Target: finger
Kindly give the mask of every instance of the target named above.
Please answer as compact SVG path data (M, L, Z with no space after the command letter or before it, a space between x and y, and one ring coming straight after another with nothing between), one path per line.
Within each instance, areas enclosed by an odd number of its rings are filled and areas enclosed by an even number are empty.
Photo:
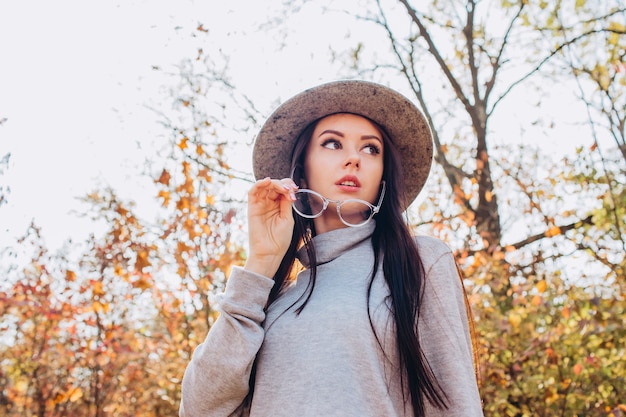
M257 201L261 199L266 197L268 188L271 184L271 179L268 177L262 179L255 182L248 192L248 196L249 200L253 201Z
M290 202L296 200L295 193L298 189L298 187L295 183L291 178L284 178L274 183L279 186L279 192L287 197Z
M257 181L251 189L249 193L249 197L253 197L257 199L261 199L266 198L273 201L276 201L284 198L290 201L294 201L295 197L294 193L298 188L296 184L289 178L285 178L280 180L265 178L264 179Z

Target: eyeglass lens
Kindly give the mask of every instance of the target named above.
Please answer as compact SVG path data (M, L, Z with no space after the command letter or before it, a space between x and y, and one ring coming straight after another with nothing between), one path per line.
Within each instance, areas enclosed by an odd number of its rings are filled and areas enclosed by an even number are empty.
M372 208L363 201L355 200L347 200L339 203L339 216L346 224L353 225L359 225L368 221L372 215ZM316 193L305 190L301 190L296 193L296 200L293 204L294 209L301 215L305 217L312 218L318 217L324 211L325 207L324 199ZM334 206L336 203L328 203Z

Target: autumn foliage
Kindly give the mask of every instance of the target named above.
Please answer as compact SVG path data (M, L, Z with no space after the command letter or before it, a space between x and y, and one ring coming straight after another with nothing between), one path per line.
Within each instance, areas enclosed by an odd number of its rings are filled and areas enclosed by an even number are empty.
M466 27L452 20L433 31L428 25L446 21L447 6L437 1L428 16L412 10L408 2L399 1L420 34L401 37L388 25L382 6L376 20L385 30L407 82L420 105L429 103L419 71L409 71L426 54L435 54L450 87L437 92L452 94L443 112L424 107L435 132L436 166L423 196L407 215L417 232L437 236L452 246L463 275L477 325L481 391L486 416L626 416L626 144L624 140L626 71L624 67L625 25L619 25L619 9L593 19L582 19L578 34L569 33L578 27L561 24L560 8L545 2L502 2L502 18L511 17L511 33L518 26L522 34L550 32L558 46L551 52L550 59L576 46L579 54L562 54L569 78L595 87L581 90L581 99L589 109L590 139L574 153L555 160L531 145L488 145L492 79L479 79L480 61L494 74L509 61L490 51L505 50L507 39L489 39L474 19L475 1L465 2ZM139 218L132 202L120 199L112 189L98 190L84 198L85 215L107 228L104 233L50 254L37 225L32 224L20 241L0 253L0 416L171 416L177 414L182 374L196 346L201 343L215 318L214 297L222 289L231 267L244 261L244 204L232 192L233 179L251 180L249 174L235 173L226 159L228 135L219 124L226 106L212 100L215 86L228 86L221 76L211 77L210 58L201 51L182 68L173 111L182 118L164 122L167 139L158 159L151 162L149 175L157 208L154 219ZM439 53L431 33L442 31L473 46L470 52L460 45L449 57ZM615 140L617 147L599 146L602 131ZM590 9L582 2L576 2L582 16ZM597 59L591 52L594 48L607 51ZM538 68L545 63L540 56L533 64ZM600 33L602 41L584 38ZM0 204L7 194L0 186ZM245 100L235 100L240 111ZM452 121L447 111L460 115Z
M39 229L33 224L17 246L2 253L6 276L0 286L0 366L0 414L4 416L32 415L47 416L171 416L177 414L182 374L195 346L202 341L215 314L209 297L220 288L231 266L241 260L241 249L231 241L230 235L238 230L233 209L215 204L208 167L211 163L225 164L214 156L208 157L199 143L193 149L194 164L186 153L189 140L179 134L169 159L170 167L164 169L155 177L156 197L161 206L161 218L155 223L143 223L134 215L132 203L121 202L111 189L95 192L84 199L91 209L85 214L107 225L108 231L101 237L92 237L79 248L70 247L61 254L50 254L46 249Z

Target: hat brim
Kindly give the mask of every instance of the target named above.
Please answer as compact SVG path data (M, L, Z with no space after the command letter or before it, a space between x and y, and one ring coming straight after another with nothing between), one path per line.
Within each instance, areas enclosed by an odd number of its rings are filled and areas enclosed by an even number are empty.
M397 150L400 157L405 187L405 209L417 196L423 187L428 177L432 163L433 151L432 134L429 126L421 111L403 95L387 87L371 82L356 80L345 80L324 84L304 91L281 104L266 121L256 138L253 151L253 171L256 179L269 178L284 178L290 175L292 151L297 138L306 127L313 122L328 115L339 113L350 113L363 116L377 123L386 131Z

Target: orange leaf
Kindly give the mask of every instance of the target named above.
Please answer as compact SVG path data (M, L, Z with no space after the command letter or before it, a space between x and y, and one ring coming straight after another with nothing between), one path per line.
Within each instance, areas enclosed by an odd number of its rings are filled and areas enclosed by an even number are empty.
M144 268L150 266L149 255L148 251L144 249L138 252L136 258L135 268L140 271Z
M145 277L147 276L143 276L138 279L132 283L133 287L141 290L144 291L150 288L151 288L151 284L149 280Z
M71 394L69 398L70 402L75 402L79 400L83 395L82 389L79 387L77 387Z
M170 192L165 190L161 190L158 194L158 197L163 198L163 206L166 207L169 205L170 197Z
M545 292L547 288L547 284L545 280L542 280L538 282L536 286L538 291L541 293L543 293Z
M581 373L583 369L583 365L579 363L575 364L577 365L574 365L573 370L576 376L577 374L577 376Z
M74 271L68 270L66 272L66 280L70 282L71 282L75 281L76 277L76 273Z
M109 308L109 304L107 303L101 303L98 301L94 301L92 305L92 307L93 311L98 312L104 313L108 312Z
M101 296L105 294L104 289L103 291L103 286L102 282L98 281L93 281L92 284L92 294L95 296Z
M568 307L564 307L562 310L562 316L566 319L568 319L570 316L570 309Z
M169 173L166 169L163 169L163 170L157 182L167 186L169 184L171 177Z
M545 232L545 236L548 237L553 237L561 234L561 231L559 227L557 226L552 226Z
M189 138L185 137L183 138L182 138L178 145L178 146L181 150L185 150L188 146L187 141L188 143L188 139Z

